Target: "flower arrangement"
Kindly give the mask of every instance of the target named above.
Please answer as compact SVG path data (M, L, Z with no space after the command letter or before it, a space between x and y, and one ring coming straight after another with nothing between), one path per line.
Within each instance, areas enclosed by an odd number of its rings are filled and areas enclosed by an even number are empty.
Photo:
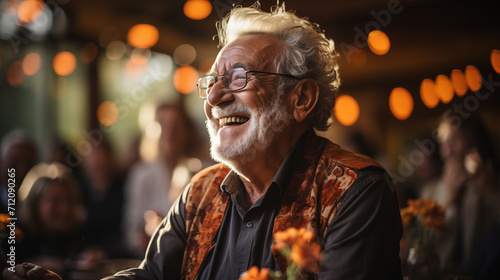
M421 243L427 243L429 240L435 232L441 234L445 232L444 219L445 218L444 209L433 200L428 198L423 199L408 200L408 207L401 210L401 216L403 223L405 239Z
M274 235L274 248L280 251L287 260L287 272L286 279L291 280L297 279L302 270L306 269L313 272L319 271L319 263L322 258L321 248L319 244L313 242L314 236L313 232L304 228L300 229L293 228L289 228L284 231L276 232ZM281 279L281 271L272 271L267 268L263 268L260 270L255 266L249 269L239 280L266 280Z

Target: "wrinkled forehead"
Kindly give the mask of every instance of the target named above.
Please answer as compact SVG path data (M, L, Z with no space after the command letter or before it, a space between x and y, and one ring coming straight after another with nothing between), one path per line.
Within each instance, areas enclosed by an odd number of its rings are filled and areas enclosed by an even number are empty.
M272 35L266 34L246 34L236 39L221 49L211 70L212 73L222 73L235 67L249 68L246 70L275 71L274 61L281 55L284 49L284 43Z

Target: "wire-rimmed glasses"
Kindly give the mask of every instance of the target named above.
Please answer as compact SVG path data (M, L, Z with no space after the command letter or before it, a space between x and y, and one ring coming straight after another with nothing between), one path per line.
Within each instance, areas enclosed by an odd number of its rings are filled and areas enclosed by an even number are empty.
M245 88L248 82L248 73L255 73L271 75L278 75L288 77L290 78L301 79L292 75L286 74L266 72L260 71L248 70L248 71L243 68L239 67L238 68L234 68L227 71L221 75L206 75L201 77L198 81L197 86L200 98L205 99L207 98L210 92L213 87L219 80L221 78L226 89L230 91L236 91Z

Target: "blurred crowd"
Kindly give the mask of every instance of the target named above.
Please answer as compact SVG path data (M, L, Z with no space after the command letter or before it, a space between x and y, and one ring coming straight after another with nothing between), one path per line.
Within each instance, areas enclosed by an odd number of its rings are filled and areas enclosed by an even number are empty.
M208 158L208 147L206 153L200 152L205 147L193 121L179 104L163 104L156 109L156 121L161 129L157 144L157 157L152 161L141 161L139 141L133 141L125 158L119 161L113 146L105 136L93 139L91 148L80 160L67 143L54 141L47 160L43 163L39 159L40 151L34 139L26 132L20 130L12 131L1 140L0 212L5 223L7 217L11 217L8 210L8 170L15 170L16 203L14 207L18 230L15 245L16 263L27 261L40 265L59 273L66 279L77 278L71 276L72 271L98 270L111 260L142 260L149 238L195 172L212 163ZM6 263L5 259L11 245L2 237L2 264L4 269ZM103 271L104 275L114 271ZM3 225L0 229L9 230Z
M134 142L127 154L127 159L117 163L114 148L106 138L99 139L77 166L68 160L74 156L66 143L55 142L46 163L39 162L39 152L35 141L22 131L13 131L2 139L1 154L0 213L7 213L7 170L15 167L16 187L18 191L16 208L19 228L22 232L16 245L16 262L27 261L42 265L65 276L73 270L90 268L105 260L130 259L139 260L143 257L149 238L195 172L212 163L207 157L208 149L200 138L193 122L181 106L166 104L157 107L156 120L162 129L158 143L158 157L152 161L140 161L138 140ZM444 208L446 233L435 236L434 246L441 275L460 275L468 279L500 279L500 197L499 164L495 142L480 118L472 116L459 120L442 118L434 134L410 140L409 161L413 158L411 175L388 171L394 175L401 208L406 207L408 199L431 198ZM353 133L344 144L344 148L371 156L382 162L390 161L381 158L374 146L359 133ZM403 265L408 257L408 244L401 243ZM9 248L7 242L2 242L4 257Z

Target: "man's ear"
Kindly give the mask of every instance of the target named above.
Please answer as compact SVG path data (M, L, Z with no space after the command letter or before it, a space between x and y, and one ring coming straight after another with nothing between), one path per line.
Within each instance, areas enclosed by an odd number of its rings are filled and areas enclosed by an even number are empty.
M294 117L297 122L302 122L306 120L312 113L317 103L319 96L319 87L316 81L308 78L309 79L304 79L298 82L294 88L292 93L291 100L292 108Z

